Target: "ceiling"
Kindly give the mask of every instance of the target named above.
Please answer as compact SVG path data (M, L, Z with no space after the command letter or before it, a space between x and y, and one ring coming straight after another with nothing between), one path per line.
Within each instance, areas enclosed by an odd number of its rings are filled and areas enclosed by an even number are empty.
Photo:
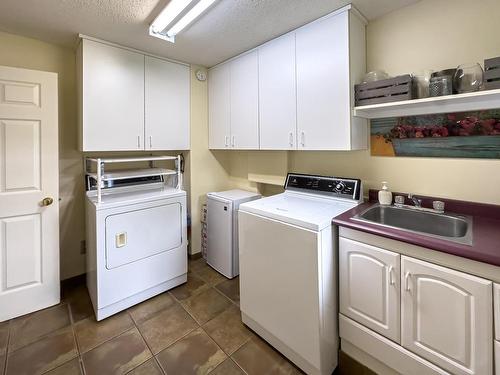
M176 37L176 43L172 44L148 35L148 26L169 0L0 0L0 30L35 38L66 46L75 47L78 32L162 56L209 67L315 19L351 2L370 20L419 0L219 0L202 16Z

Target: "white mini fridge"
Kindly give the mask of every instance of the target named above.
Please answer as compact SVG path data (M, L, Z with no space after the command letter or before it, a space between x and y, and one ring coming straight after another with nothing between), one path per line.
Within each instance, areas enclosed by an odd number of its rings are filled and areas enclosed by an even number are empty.
M227 191L207 193L207 263L214 269L228 278L233 278L239 275L238 230L238 209L240 204L260 198L260 194L242 190L231 190Z

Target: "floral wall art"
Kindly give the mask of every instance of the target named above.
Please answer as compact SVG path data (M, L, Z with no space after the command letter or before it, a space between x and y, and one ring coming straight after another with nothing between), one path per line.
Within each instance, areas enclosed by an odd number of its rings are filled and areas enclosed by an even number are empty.
M500 109L484 111L429 115L379 119L371 120L371 155L376 156L401 156L424 157L471 158L500 158Z

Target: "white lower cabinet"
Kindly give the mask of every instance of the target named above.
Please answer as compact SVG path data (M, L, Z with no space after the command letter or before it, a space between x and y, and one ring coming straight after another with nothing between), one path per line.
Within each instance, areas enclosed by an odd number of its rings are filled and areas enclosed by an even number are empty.
M402 343L404 347L455 374L491 374L492 364L492 282L470 275L409 257L401 256L401 279L403 290L401 299Z
M500 341L495 341L494 345L495 359L495 375L500 375Z
M495 335L495 339L499 341L500 341L500 284L494 284L494 307Z
M339 264L340 292L340 312L369 328L396 342L400 343L400 255L396 253L345 238L340 238Z
M496 375L500 375L500 342L494 340L493 297L495 293L495 313L497 317L496 328L498 333L500 310L500 285L495 285L494 294L492 281L377 247L341 236L339 242L339 276L340 334L342 341L355 346L389 367L402 374L425 373L448 373L456 375L488 375L494 373L493 361L495 356ZM423 366L429 371L415 371ZM398 249L392 245L391 250Z

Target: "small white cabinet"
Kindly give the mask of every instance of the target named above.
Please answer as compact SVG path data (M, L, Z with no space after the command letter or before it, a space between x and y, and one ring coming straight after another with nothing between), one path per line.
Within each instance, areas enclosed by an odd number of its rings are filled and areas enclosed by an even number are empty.
M140 150L144 149L144 55L91 40L82 39L80 53L80 96L81 146L83 151L113 151Z
M495 338L500 341L500 284L494 284L494 306L495 334Z
M77 51L79 110L80 146L81 151L124 151L147 150L180 150L189 149L190 104L190 70L188 65L147 56L141 53L104 42L83 38Z
M230 104L230 64L223 64L209 70L209 74L208 78L209 82L208 86L209 106L209 148L214 149L222 149L230 147Z
M209 131L210 135L209 148L216 149L316 150L345 150L366 149L368 140L367 120L351 115L354 104L353 84L361 82L366 70L365 37L365 19L350 5L219 65L209 70Z
M278 149L283 150L296 149L297 145L296 110L296 97L295 93L296 85L295 58L295 35L291 33L267 43L259 48L259 112L260 134L260 148L268 150Z
M235 59L230 62L230 117L231 139L231 147L238 149L259 149L258 101L258 56L256 50Z
M184 150L190 148L189 130L190 116L190 70L188 66L179 64L145 55L145 150Z
M402 328L401 335L402 345L414 353L455 374L488 374L492 372L492 341L492 282L470 275L409 257L402 256L401 263L402 304L401 313Z
M209 76L209 149L259 149L258 100L258 63L257 50L210 69Z
M396 253L344 238L340 238L339 252L340 306L340 312L358 322L392 340L399 343L400 339L400 255Z

